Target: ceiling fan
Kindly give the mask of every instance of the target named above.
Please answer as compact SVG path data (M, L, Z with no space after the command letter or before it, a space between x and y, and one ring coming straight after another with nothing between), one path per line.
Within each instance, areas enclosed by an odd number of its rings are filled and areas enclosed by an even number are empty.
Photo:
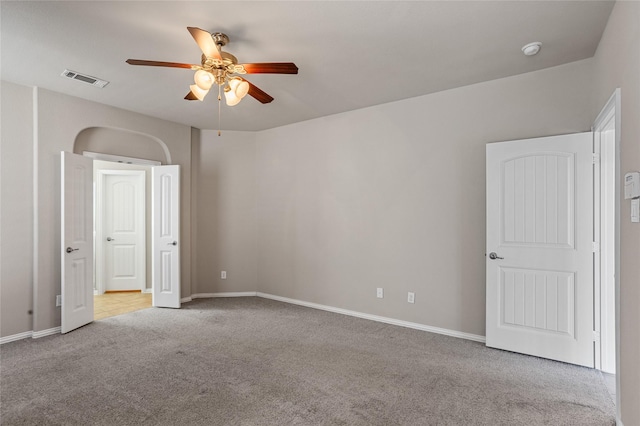
M222 47L229 43L228 35L218 32L213 33L194 27L186 27L202 51L201 65L132 59L125 60L128 64L135 65L169 67L190 69L196 71L194 78L195 84L190 86L190 91L184 99L202 101L214 84L218 85L218 102L221 98L220 92L224 91L227 105L233 106L239 103L242 98L248 94L263 104L269 103L275 99L239 75L264 73L281 74L298 74L298 67L293 62L259 63L250 63L238 64L238 60L234 55L222 51Z

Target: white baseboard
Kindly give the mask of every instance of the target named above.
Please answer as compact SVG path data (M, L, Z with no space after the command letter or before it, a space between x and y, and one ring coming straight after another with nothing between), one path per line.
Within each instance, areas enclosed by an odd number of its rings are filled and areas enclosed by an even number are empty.
M186 303L199 298L245 297L259 297L307 307L340 314L408 328L465 339L485 343L486 339L485 336L478 335L415 323L381 316L363 313L355 311L288 298L260 292L222 292L218 293L197 293L181 299L181 303ZM60 327L57 327L36 332L26 332L0 338L0 344L31 337L38 338L54 334L60 333Z
M39 338L55 334L59 334L61 331L61 327L60 326L36 332L33 332L33 338Z
M257 292L257 296L269 299L331 312L379 322L408 328L465 339L485 343L487 338L484 336L436 327L385 317L353 311L335 307L297 300L265 293Z
M181 299L181 303L189 302L195 299L202 298L212 298L235 297L253 297L257 296L257 292L220 292L218 293L197 293L185 298Z
M14 341L30 338L34 335L32 331L26 331L28 332L24 332L16 334L3 337L0 338L0 345Z
M39 338L55 334L59 334L61 330L61 326L48 329L44 330L35 332L31 331L24 332L8 336L2 337L0 339L0 345L14 341L20 340L28 338Z

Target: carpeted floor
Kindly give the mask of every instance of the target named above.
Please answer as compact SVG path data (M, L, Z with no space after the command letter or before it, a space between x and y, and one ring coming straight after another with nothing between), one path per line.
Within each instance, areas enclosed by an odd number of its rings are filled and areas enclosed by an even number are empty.
M91 425L487 425L614 425L614 406L598 371L488 348L479 343L374 322L258 298L202 299L183 305L183 310L148 309L98 321L68 334L11 342L0 347L0 420L3 425L41 424Z

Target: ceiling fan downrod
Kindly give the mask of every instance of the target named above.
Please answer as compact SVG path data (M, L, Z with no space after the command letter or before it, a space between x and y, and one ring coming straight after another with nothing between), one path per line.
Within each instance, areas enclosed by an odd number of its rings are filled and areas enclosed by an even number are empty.
M219 126L218 135L220 138L221 134L221 87L223 86L219 85L218 88L219 89L218 94L218 115L219 123L218 128Z

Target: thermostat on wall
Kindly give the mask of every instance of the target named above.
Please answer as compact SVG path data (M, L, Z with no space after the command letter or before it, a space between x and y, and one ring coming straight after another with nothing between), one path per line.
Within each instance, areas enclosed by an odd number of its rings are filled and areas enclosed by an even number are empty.
M640 172L630 172L625 174L624 195L624 199L632 199L640 197Z

